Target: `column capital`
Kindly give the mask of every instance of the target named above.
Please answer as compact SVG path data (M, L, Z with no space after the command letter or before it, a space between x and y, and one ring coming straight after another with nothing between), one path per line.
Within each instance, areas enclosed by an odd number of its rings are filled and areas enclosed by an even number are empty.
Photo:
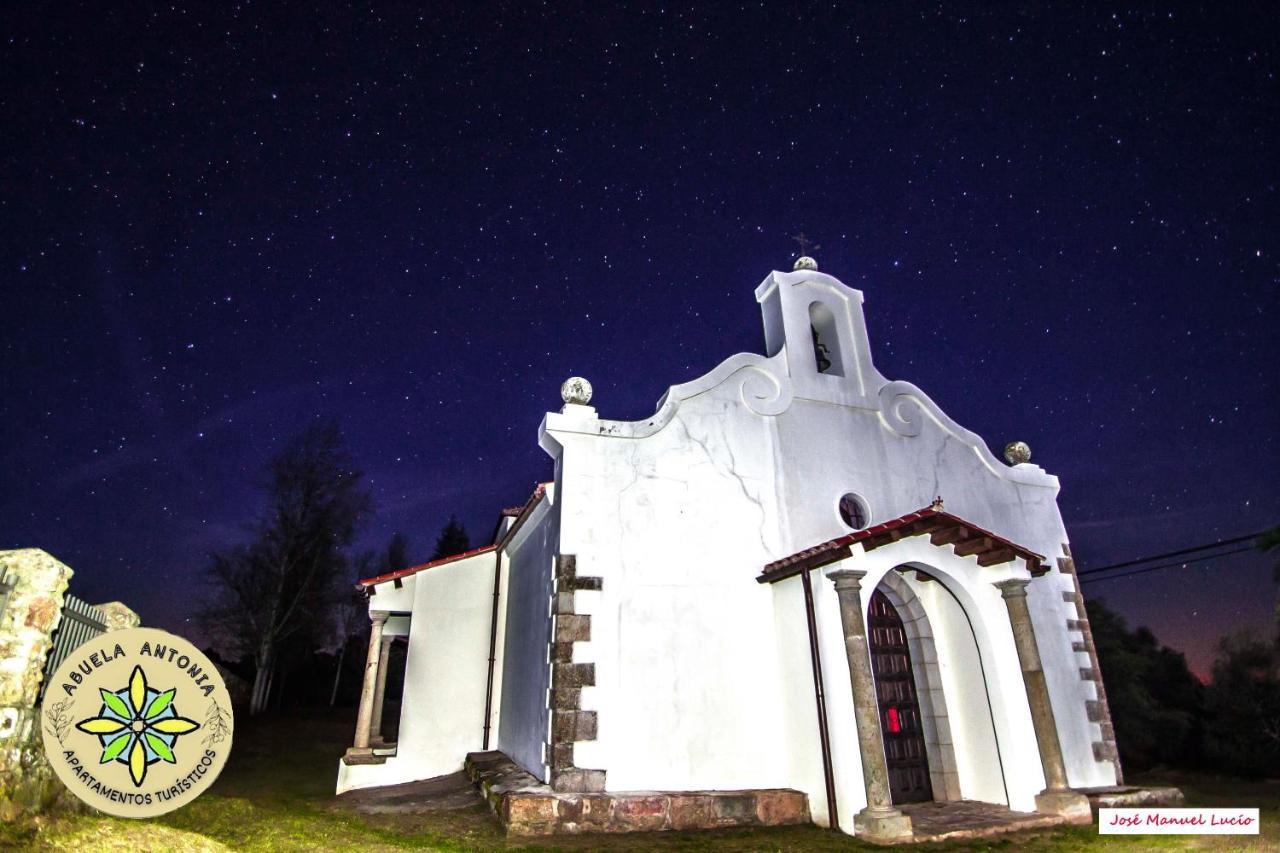
M372 623L380 625L386 622L390 615L390 611L370 611L370 618Z
M843 569L839 569L827 574L828 578L833 581L837 591L845 590L860 591L861 587L861 581L867 574L866 570Z
M1002 595L1005 599L1016 598L1024 598L1026 595L1026 589L1030 582L1030 579L1014 578L992 583L993 585L1000 590Z

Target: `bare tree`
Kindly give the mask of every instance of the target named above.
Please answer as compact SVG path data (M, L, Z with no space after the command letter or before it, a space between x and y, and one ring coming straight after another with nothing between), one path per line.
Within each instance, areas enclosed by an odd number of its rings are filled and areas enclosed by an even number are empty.
M352 587L341 587L336 590L334 627L338 646L338 654L329 702L330 708L336 704L345 665L348 648L368 624L368 608L366 595ZM378 564L376 553L367 550L356 560L357 576L366 577L379 573L376 568Z
M349 562L345 552L371 502L335 422L325 420L302 432L271 460L266 486L267 502L263 518L253 527L251 543L212 555L209 575L216 593L200 615L208 630L243 655L253 655L257 669L250 702L250 714L258 714L266 707L281 645L286 641L320 641L328 632L336 584L348 574Z
M330 707L336 706L348 648L368 631L368 600L364 592L343 585L336 591L334 627L339 648L329 702ZM408 556L409 538L401 532L395 532L389 541L385 552L381 557L374 551L364 551L356 561L358 579L409 568L410 563Z

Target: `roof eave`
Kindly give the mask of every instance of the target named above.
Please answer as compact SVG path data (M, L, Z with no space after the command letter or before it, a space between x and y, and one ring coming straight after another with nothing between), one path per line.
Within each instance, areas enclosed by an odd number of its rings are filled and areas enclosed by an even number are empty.
M1022 558L1033 577L1049 571L1044 557L981 527L944 511L937 504L883 523L830 540L768 564L757 578L758 583L773 583L806 571L821 567L850 556L852 544L859 543L868 552L904 539L929 534L934 545L940 547L962 545L961 539L973 539L979 547L959 556L975 556L985 568ZM951 540L935 541L936 534L945 529L962 530L962 535ZM1003 557L997 561L983 562L984 557Z

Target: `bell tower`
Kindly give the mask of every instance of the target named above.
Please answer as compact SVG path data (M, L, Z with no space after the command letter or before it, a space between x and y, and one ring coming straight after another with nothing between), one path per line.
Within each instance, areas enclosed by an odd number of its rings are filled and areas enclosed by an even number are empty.
M846 286L834 277L818 271L816 260L806 255L796 259L792 273L774 272L754 291L762 310L767 356L781 356L794 385L795 396L859 407L878 408L876 393L885 381L872 365L862 305L863 293Z

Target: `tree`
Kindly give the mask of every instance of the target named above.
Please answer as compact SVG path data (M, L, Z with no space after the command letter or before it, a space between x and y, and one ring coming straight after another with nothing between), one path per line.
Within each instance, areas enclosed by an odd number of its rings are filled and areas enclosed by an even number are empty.
M1262 533L1255 539L1255 545L1259 551L1266 553L1280 550L1280 524ZM1280 559L1273 568L1273 577L1276 583L1280 586ZM1276 620L1280 624L1280 596L1278 596L1275 610Z
M212 555L208 574L215 593L200 615L205 628L241 653L252 655L257 666L250 701L251 715L265 710L282 646L324 642L337 583L348 574L349 562L345 551L369 507L369 497L335 422L325 421L312 426L293 439L269 462L264 515L251 529L251 542Z
M1209 757L1224 771L1234 775L1261 776L1273 774L1280 763L1280 646L1246 632L1222 638L1219 645L1219 657L1213 667L1213 680L1207 692L1206 707L1210 722L1206 746Z
M464 527L460 524L455 515L451 515L437 540L435 551L430 559L434 560L441 559L463 553L471 548L469 537Z
M1086 606L1123 765L1134 770L1148 769L1156 765L1195 766L1199 761L1203 731L1203 686L1189 670L1183 654L1162 646L1147 628L1130 630L1120 615L1106 606L1102 599L1087 601Z
M387 546L384 572L399 571L409 567L410 561L408 554L408 537L400 532L394 532Z
M353 585L340 587L335 591L334 626L339 651L335 664L335 672L328 705L333 708L337 702L348 651L353 642L358 643L369 627L368 610L368 600L363 592L356 589ZM369 577L382 573L374 551L364 551L355 562L357 578Z
M338 590L335 609L335 627L339 649L329 701L330 708L336 705L346 663L348 648L354 644L358 646L369 630L368 600L363 592L346 586ZM411 563L407 555L409 539L404 533L396 532L392 536L380 561L375 551L364 551L356 561L356 578L365 578L408 568Z

